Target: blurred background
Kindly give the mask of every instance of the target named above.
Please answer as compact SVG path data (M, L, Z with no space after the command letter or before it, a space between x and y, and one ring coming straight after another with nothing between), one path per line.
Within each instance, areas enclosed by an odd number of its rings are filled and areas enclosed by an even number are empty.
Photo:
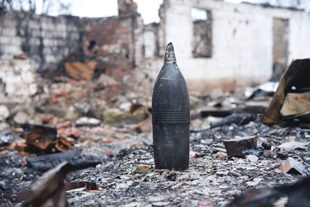
M67 92L72 90L72 86L56 86L55 82L65 82L69 79L76 81L89 81L93 84L100 80L107 91L98 94L94 100L88 97L96 93L87 92L79 98L88 100L94 108L118 105L126 101L120 98L115 101L112 97L122 94L128 102L140 102L145 104L150 101L155 80L161 67L166 44L170 42L174 44L178 64L186 80L191 96L201 98L210 97L215 98L226 97L230 94L237 96L244 96L246 90L271 81L277 82L292 60L297 59L308 58L310 53L310 29L309 0L251 0L244 2L237 0L154 0L150 1L142 0L70 0L0 0L0 103L32 103L36 100L42 104L51 103L65 103L58 95L61 89ZM71 97L70 104L76 104L80 101ZM107 89L106 85L114 89Z

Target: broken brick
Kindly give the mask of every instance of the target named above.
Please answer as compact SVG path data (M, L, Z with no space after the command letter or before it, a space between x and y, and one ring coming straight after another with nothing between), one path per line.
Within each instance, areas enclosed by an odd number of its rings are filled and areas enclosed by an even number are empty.
M109 150L106 154L108 158L109 157L115 157L116 156L113 152Z
M136 128L136 132L140 133L145 132L151 132L152 130L152 118L150 115L150 117L143 121L138 124Z
M289 157L284 165L280 168L283 173L286 173L294 175L300 175L298 174L305 176L305 175L309 175L309 173L300 162L299 162L293 158Z
M150 166L149 165L145 165L141 164L139 165L138 165L134 172L137 173L147 173L150 168Z
M66 136L71 137L72 137L77 139L81 137L82 133L79 129L75 128L72 128L68 135Z
M257 145L257 141L255 136L251 136L247 137L237 137L233 139L224 141L223 143L224 143L227 153L227 156L239 155L243 156L242 151L249 149L255 149Z
M55 117L53 115L49 113L44 113L46 114L42 114L41 117L43 123L48 123Z
M59 128L57 129L62 128L70 127L71 126L71 122L72 121L68 120L61 123L58 123L56 126L56 128Z

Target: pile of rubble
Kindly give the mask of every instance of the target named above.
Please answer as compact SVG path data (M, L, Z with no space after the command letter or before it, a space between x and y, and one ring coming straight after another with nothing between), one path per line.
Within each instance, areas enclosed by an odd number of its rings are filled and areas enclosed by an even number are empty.
M88 182L97 185L95 189L87 187L85 183L78 188L65 191L70 206L106 205L121 206L164 206L168 205L179 206L224 206L237 195L248 190L291 183L295 182L303 176L309 175L310 165L310 131L306 129L292 128L269 127L258 122L251 122L239 126L234 123L212 128L201 132L193 132L191 138L190 167L187 171L155 170L154 165L153 152L151 144L151 134L147 133L136 135L131 135L140 140L140 144L119 151L117 155L112 154L113 148L107 155L106 150L112 148L100 140L95 145L83 146L81 156L58 153L59 160L52 156L56 154L25 158L12 149L7 149L1 152L1 163L2 167L1 178L1 203L15 203L11 196L15 193L19 199L19 192L29 189L41 174L53 166L47 164L49 159L55 160L54 166L63 161L71 163L70 171L74 171L65 179L66 183L77 182ZM308 199L307 195L301 198L300 203ZM77 163L83 161L85 166L81 168ZM88 162L89 155L97 155ZM301 188L309 188L309 186L301 186ZM132 144L138 140L131 140ZM251 202L256 202L254 198ZM37 161L41 157L41 161Z

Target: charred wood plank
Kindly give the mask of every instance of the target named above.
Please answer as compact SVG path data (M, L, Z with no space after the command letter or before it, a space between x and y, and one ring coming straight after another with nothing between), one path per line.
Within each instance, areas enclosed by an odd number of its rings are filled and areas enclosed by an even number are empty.
M73 169L74 170L81 169L89 167L93 167L102 162L100 160L98 157L88 156L81 155L81 151L73 151L69 152L57 153L46 155L30 158L27 159L27 167L31 168L38 171L44 172L49 170L55 167L59 164L65 161L66 161L72 165Z
M233 123L239 125L243 125L247 124L251 121L254 121L256 119L256 115L254 114L238 114L234 113L234 114L228 116L224 118L218 122L211 124L211 128L220 127L220 126L229 125Z

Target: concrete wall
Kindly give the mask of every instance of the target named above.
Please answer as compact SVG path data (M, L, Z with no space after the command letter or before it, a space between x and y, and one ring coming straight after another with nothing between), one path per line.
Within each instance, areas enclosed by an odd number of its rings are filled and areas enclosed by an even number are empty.
M165 39L165 43L172 42L175 47L178 64L187 82L190 92L197 95L205 95L213 90L232 91L238 90L244 87L263 83L269 80L272 76L273 56L273 19L278 18L289 19L289 36L288 57L289 63L292 59L307 58L310 56L310 40L309 36L310 32L310 14L305 12L279 8L265 8L259 5L243 4L236 4L212 0L165 0L161 10L163 19L161 23L164 24ZM212 57L208 58L194 58L192 52L193 30L193 23L191 17L191 8L198 8L205 9L212 12ZM166 45L161 45L162 50Z

